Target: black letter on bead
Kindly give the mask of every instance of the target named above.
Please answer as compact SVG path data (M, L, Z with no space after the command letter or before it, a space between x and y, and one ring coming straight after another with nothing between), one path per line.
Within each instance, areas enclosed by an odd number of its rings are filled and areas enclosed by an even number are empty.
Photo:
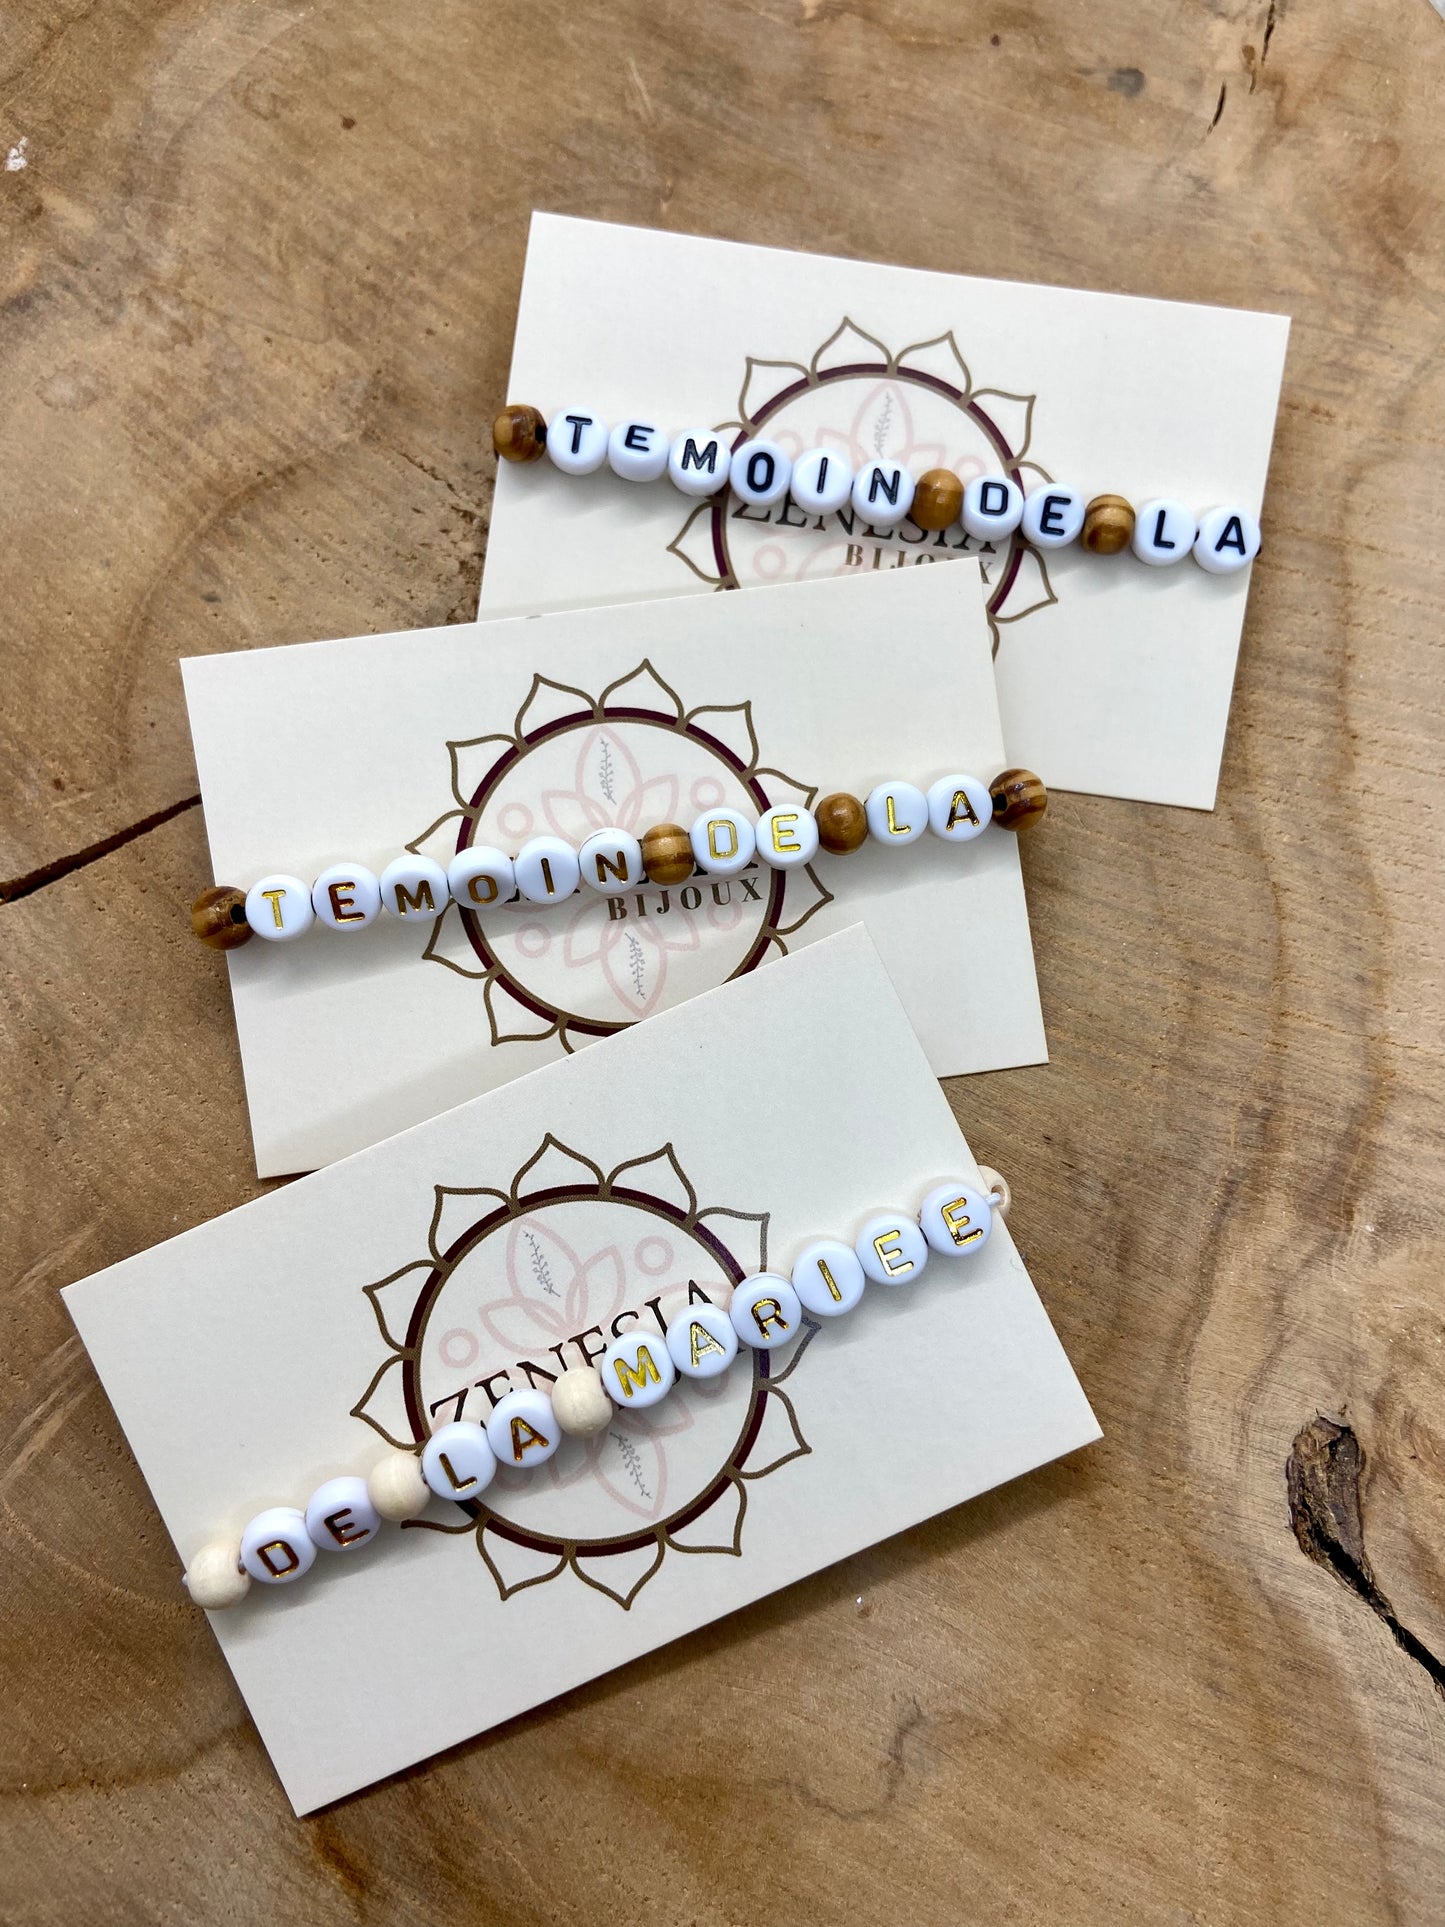
M636 441L635 436L647 437L656 431L649 426L639 423L628 424L623 440L624 445L627 449L647 453L648 445L646 439Z
M875 465L872 470L868 494L870 504L876 502L881 492L892 507L897 505L901 483L901 471L895 469L890 483L884 480L882 468Z
M704 453L699 451L693 438L688 437L685 442L683 452L679 462L679 469L684 470L690 467L705 469L710 473L715 472L718 448L718 444L715 438L704 443Z
M1215 553L1220 553L1226 549L1232 549L1242 556L1248 553L1240 518L1236 515L1231 515L1215 544Z
M1166 512L1163 508L1157 511L1155 529L1151 544L1157 549L1166 550L1174 550L1177 545L1172 541L1164 539L1163 531L1166 519Z
M1050 535L1062 535L1065 527L1060 519L1061 510L1068 503L1068 497L1050 494L1044 500L1039 519L1040 533Z
M747 464L746 475L747 486L757 492L763 492L772 486L776 470L776 463L771 453L765 450L757 450L751 456ZM757 467L758 463L764 463L766 467L765 479L759 481L757 477Z
M583 429L590 424L593 418L579 415L568 415L565 419L572 427L571 453L575 455L580 451L581 439Z
M1007 485L995 479L988 479L981 484L979 494L979 514L991 516L1002 515L1007 512L1009 505L1009 494ZM995 501L991 499L991 492L996 493L999 499Z

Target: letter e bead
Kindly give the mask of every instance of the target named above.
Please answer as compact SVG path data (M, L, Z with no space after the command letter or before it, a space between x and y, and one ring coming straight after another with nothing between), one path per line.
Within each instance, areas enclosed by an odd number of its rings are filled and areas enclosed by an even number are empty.
M877 1284L896 1286L914 1283L927 1265L929 1247L919 1225L911 1219L896 1213L883 1213L869 1220L859 1235L854 1249L867 1277Z
M367 1481L361 1477L346 1475L325 1482L313 1492L305 1510L305 1521L308 1534L319 1550L329 1552L350 1551L369 1542L380 1531L381 1517L370 1498Z
M981 1251L992 1229L993 1212L986 1194L960 1181L954 1181L929 1191L920 1209L919 1225L931 1250L947 1256Z

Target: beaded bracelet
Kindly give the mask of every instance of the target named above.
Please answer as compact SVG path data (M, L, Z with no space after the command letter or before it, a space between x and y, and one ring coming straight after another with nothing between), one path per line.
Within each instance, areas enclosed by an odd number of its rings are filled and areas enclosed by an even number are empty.
M458 1418L436 1429L418 1451L393 1450L366 1473L334 1476L313 1491L304 1507L272 1506L252 1517L237 1540L210 1542L191 1559L183 1580L194 1604L214 1611L244 1599L253 1580L270 1587L288 1584L306 1575L319 1552L352 1552L377 1537L383 1522L415 1519L433 1496L469 1505L487 1489L499 1465L529 1469L550 1460L565 1434L589 1438L607 1428L618 1411L645 1410L666 1398L680 1377L706 1381L726 1372L742 1347L769 1352L795 1339L807 1314L821 1320L841 1316L857 1306L867 1282L893 1287L917 1282L933 1254L959 1256L983 1250L995 1215L1008 1216L1010 1189L997 1172L982 1168L983 1190L957 1179L929 1190L915 1216L888 1210L868 1218L852 1245L831 1238L812 1241L800 1252L789 1276L764 1270L741 1281L725 1305L706 1299L690 1303L664 1326L658 1312L659 1338L635 1329L615 1338L594 1363L564 1368L545 1391L533 1385L500 1396L485 1423Z
M987 784L964 772L943 776L925 791L905 780L885 780L863 800L841 792L824 797L815 810L798 805L774 807L754 823L739 811L721 807L699 816L689 830L674 822L656 825L639 838L618 827L597 829L578 847L555 835L533 837L514 857L493 846L471 846L457 853L447 868L426 855L402 854L376 875L363 865L344 862L329 867L311 884L288 874L267 875L247 889L221 884L202 893L191 906L192 931L211 948L234 949L255 934L272 942L295 939L317 922L338 932L361 930L376 920L383 907L398 917L438 915L453 898L467 911L523 900L534 905L564 902L583 884L602 898L651 882L663 887L684 883L697 869L714 878L733 878L756 859L777 870L807 865L821 849L840 856L856 851L869 838L889 847L915 843L927 830L948 843L968 841L994 823L1018 832L1047 810L1047 788L1031 771L1010 768Z
M558 411L549 424L534 406L508 405L493 421L494 449L500 458L520 465L547 456L564 474L585 476L606 464L621 478L646 483L666 475L686 496L709 497L729 487L749 507L773 507L787 496L806 514L820 516L850 508L877 529L891 528L908 517L921 529L940 532L958 521L977 542L1002 541L1018 531L1037 549L1056 550L1079 540L1091 553L1114 554L1129 546L1141 562L1163 568L1190 554L1210 574L1233 574L1249 566L1260 548L1259 521L1240 506L1216 506L1199 516L1175 498L1155 497L1135 508L1121 495L1103 494L1086 501L1080 490L1047 482L1026 494L1017 481L1004 473L978 475L965 483L948 468L932 468L916 479L897 462L874 458L856 472L835 451L814 448L792 458L775 441L741 438L729 449L718 430L692 429L670 438L654 423L629 419L610 429L595 412L581 407Z

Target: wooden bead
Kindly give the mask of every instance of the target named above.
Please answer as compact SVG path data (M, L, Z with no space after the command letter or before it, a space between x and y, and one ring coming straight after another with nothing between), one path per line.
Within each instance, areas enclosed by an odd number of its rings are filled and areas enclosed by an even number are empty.
M940 531L958 520L963 501L963 486L959 478L950 470L939 468L926 471L918 480L909 516L917 526L927 531Z
M686 881L694 871L694 854L688 831L677 823L662 823L645 832L641 842L643 864L649 879L659 885L675 885Z
M1135 515L1133 508L1125 498L1110 493L1090 499L1085 512L1081 541L1084 549L1101 554L1117 554L1128 546L1134 533Z
M183 1582L193 1603L207 1610L222 1610L239 1602L250 1589L251 1576L240 1568L240 1545L228 1542L212 1544L202 1548L189 1563Z
M1017 831L1029 826L1046 812L1048 801L1047 788L1033 772L1022 769L1009 769L999 774L990 785L990 792L994 821L1005 828Z
M245 893L233 886L215 886L202 893L191 905L191 920L194 934L207 945L221 950L228 950L247 942L252 934L245 912Z
M575 1436L593 1436L611 1424L615 1409L596 1366L588 1365L567 1367L552 1386L551 1393L554 1417L564 1433Z
M547 430L544 417L536 408L526 405L508 405L495 417L493 427L494 449L499 457L513 463L524 464L538 460L545 452Z
M370 1501L382 1518L396 1522L418 1516L426 1507L429 1491L416 1453L394 1450L373 1467L368 1475L367 1486Z
M819 841L823 848L834 854L848 854L860 848L867 836L868 825L864 805L858 798L846 793L833 793L821 800L815 811Z

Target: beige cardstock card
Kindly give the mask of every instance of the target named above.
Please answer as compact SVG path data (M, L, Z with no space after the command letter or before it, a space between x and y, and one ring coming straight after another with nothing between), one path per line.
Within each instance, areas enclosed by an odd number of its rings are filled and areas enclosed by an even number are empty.
M182 665L216 880L247 888L271 872L313 879L336 861L380 869L406 847L446 861L468 843L517 846L543 830L579 842L595 828L684 821L721 802L749 813L842 788L860 796L890 776L926 783L960 769L990 780L1005 764L976 567L781 586L752 596L662 601L469 626L196 658ZM253 941L228 956L258 1167L263 1176L319 1167L855 921L867 923L938 1076L1041 1061L1046 1054L1015 835L993 826L964 845L927 837L903 850L862 849L785 872L754 866L735 879L540 907L524 904L401 922L389 916L347 937L317 925L291 944Z
M944 465L964 478L1005 469L1027 489L1054 479L1093 493L1178 497L1197 512L1225 502L1260 512L1289 326L1286 317L885 267L540 214L532 222L508 397L551 414L580 404L608 420L653 419L668 431L745 425L793 452L826 445L857 467L876 455L921 472ZM1035 769L1051 787L1209 808L1215 795L1250 573L1211 577L1189 560L1166 570L1069 548L1042 556L1020 538L981 552L1008 762ZM569 479L544 460L522 469L500 462L480 603L483 616L843 574L855 578L980 551L959 527L931 536L909 523L876 533L851 514L809 519L787 502L772 510L748 508L730 495L699 504L663 482L638 486L603 472ZM826 638L816 638L812 660L826 663Z
M875 1210L913 1207L932 1185L978 1171L867 935L857 926L770 970L737 981L68 1288L65 1298L183 1562L272 1504L301 1504L324 1478L371 1468L388 1442L409 1446L454 1417L485 1417L495 1399L599 1353L604 1336L669 1319L699 1293L717 1302L743 1274L790 1265L813 1236L853 1236ZM212 1617L213 1628L294 1807L305 1812L491 1727L881 1539L1099 1437L1097 1424L1002 1222L977 1255L933 1258L914 1286L869 1289L853 1314L809 1325L773 1355L741 1356L721 1380L689 1383L527 1474L503 1470L471 1510L433 1499L422 1524L398 1528Z

